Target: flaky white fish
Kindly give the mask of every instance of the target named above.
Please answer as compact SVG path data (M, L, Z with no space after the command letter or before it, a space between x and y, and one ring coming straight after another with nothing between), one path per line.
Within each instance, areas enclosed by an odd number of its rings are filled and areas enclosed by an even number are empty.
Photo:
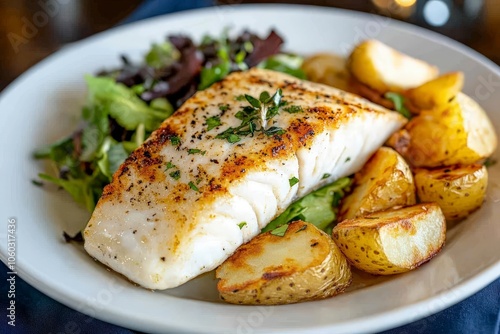
M326 184L358 171L374 151L380 147L391 134L403 126L406 120L400 115L355 96L333 88L300 80L277 72L259 69L230 74L226 79L193 96L126 160L113 177L113 181L106 187L84 232L85 248L90 255L138 284L151 289L165 289L175 287L201 274L217 267L241 245L248 241L295 200ZM265 90L271 95L280 88L287 106L280 107L279 114L267 120L267 128L283 129L274 134L258 131L229 140L215 137L231 127L238 127L243 120L235 115L249 102L238 97L247 94L257 98ZM261 127L257 118L256 127Z

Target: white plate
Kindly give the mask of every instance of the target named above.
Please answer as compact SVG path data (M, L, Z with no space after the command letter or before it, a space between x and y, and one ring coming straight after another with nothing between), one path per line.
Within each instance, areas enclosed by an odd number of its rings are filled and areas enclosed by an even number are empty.
M481 210L449 232L447 244L442 253L419 270L389 279L373 279L365 282L374 285L322 301L274 307L256 307L234 306L218 302L213 277L205 276L176 289L163 292L153 292L137 287L95 262L80 247L63 243L61 236L62 229L76 231L84 224L87 215L60 191L50 191L32 186L31 181L44 166L30 158L34 149L69 133L75 127L85 95L84 74L118 65L118 54L125 53L139 58L153 41L161 41L167 33L183 32L199 39L205 33L219 34L223 27L231 25L238 30L247 27L264 35L273 26L286 38L286 49L302 53L325 51L345 53L358 41L366 37L377 38L403 51L438 65L442 71L463 70L466 76L465 92L477 99L489 113L499 134L500 114L497 109L500 104L500 71L498 67L478 54L448 39L415 27L379 17L319 7L269 5L259 6L252 5L205 9L165 16L117 28L82 41L55 54L28 71L5 90L0 99L0 173L2 180L0 195L2 225L0 246L2 262L7 260L6 219L15 216L17 227L17 270L22 278L51 297L79 311L109 322L148 332L161 332L266 333L281 330L288 332L322 332L329 333L378 331L413 321L438 311L469 296L500 276L500 226L493 217L500 217L500 164L490 169L490 183L487 201Z

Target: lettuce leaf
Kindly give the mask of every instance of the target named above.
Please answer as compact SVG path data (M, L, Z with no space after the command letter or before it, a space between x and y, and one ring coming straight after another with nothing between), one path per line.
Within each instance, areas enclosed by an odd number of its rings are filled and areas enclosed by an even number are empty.
M113 78L103 77L96 77L88 75L85 78L89 91L88 98L89 106L101 108L121 126L127 130L134 130L142 123L147 131L152 131L159 127L162 121L172 114L166 110L152 108L145 102L138 97L133 90L120 83L116 83Z
M110 137L107 137L104 143L101 148L99 161L98 159L97 164L102 174L106 176L110 183L114 173L125 160L129 155L129 154L124 147L123 143L118 142Z
M346 188L350 186L351 182L351 178L344 177L309 194L290 205L286 210L262 229L262 232L271 231L282 225L287 224L296 220L302 220L312 224L324 231L333 226L337 217L337 208L341 199L344 195Z
M299 56L294 55L282 54L277 54L269 57L260 63L257 67L276 71L291 75L300 79L307 79L305 72L301 68L303 58Z

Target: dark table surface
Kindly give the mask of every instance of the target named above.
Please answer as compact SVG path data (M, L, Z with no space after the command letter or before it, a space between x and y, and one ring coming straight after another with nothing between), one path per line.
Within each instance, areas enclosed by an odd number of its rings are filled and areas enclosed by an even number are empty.
M142 0L110 0L106 1L62 0L31 1L27 0L1 0L0 5L0 35L8 37L0 40L0 90L29 67L69 43L106 29L120 23L127 17L131 21L158 14L211 4L209 0L174 1L146 0L149 5L136 10ZM406 9L396 15L392 13L392 17L424 26L445 34L472 47L496 62L500 63L500 29L500 0L475 1L449 1L458 5L447 25L439 27L430 26L422 16L422 4L426 0L418 0L409 13ZM16 328L6 326L6 321L0 318L0 333L132 333L132 331L93 319L70 309L49 298L18 278L18 310L21 320ZM474 333L497 334L500 330L500 279L462 302L436 314L417 322L385 332L386 334L407 333ZM384 13L383 6L392 0L354 1L346 0L332 1L285 1L291 3L312 3L317 5L332 6L370 12ZM39 21L39 25L28 32L25 21L33 22L42 10L49 14L47 22ZM469 10L464 10L466 2L475 2L483 5L471 16ZM6 270L2 270L1 285L3 291L7 289L6 282L7 277ZM236 4L248 1L230 0L218 2L220 4ZM2 297L0 303L3 315L7 307L6 298ZM47 7L50 2L57 2L57 6ZM412 0L393 0L402 3ZM272 1L250 1L251 2L274 2Z

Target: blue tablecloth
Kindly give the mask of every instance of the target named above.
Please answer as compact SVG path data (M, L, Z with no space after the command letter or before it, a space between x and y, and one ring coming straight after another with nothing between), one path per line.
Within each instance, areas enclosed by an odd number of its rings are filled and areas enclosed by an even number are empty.
M0 333L69 333L73 334L94 333L105 334L109 333L124 334L134 333L133 331L90 318L63 305L46 296L17 277L16 282L16 326L12 327L7 324L8 293L7 268L2 265L0 308L1 312L0 323ZM455 334L498 334L500 330L500 278L479 292L463 301L443 311L414 323L384 332L383 334L436 333ZM127 23L154 16L189 9L213 5L211 0L189 0L181 1L147 0L129 17L122 23Z

